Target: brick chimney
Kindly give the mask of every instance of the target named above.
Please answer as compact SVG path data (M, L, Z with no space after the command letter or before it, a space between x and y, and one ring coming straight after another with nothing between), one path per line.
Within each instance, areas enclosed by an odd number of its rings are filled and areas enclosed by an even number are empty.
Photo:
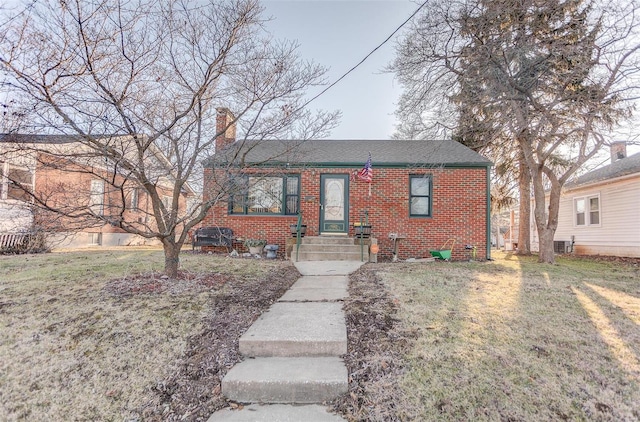
M624 141L620 141L618 142L613 142L610 146L611 162L613 163L620 159L624 159L627 155L626 148L626 142Z
M220 151L227 146L235 142L236 134L236 127L235 123L232 123L235 117L229 109L225 108L217 108L216 125L216 132L218 135L215 141L216 152Z

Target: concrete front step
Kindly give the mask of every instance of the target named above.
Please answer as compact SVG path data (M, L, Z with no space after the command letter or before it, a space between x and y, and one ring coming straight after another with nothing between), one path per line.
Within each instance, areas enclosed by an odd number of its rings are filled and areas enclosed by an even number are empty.
M366 243L361 246L358 239L346 237L318 236L304 237L298 249L294 244L291 256L292 261L362 261L367 262L369 259L369 250L368 239L362 241Z
M270 357L262 358L248 359L236 365L227 373L222 382L222 393L231 400L239 402L254 403L320 403L334 398L348 391L348 373L344 362L338 357Z
M311 251L300 251L297 255L298 261L361 261L366 262L370 259L367 250L361 255L360 251L356 252L344 252L322 251L317 250ZM292 260L296 261L296 254L295 251L292 255Z
M312 356L339 356L347 352L347 340L346 325L341 303L321 302L298 303L294 302L279 302L274 305L249 327L239 340L239 348L242 355L250 357L264 357L287 356L291 357Z
M298 252L311 251L320 251L343 252L360 252L360 245L348 244L339 244L335 245L329 244L301 244ZM363 249L366 253L370 247L367 244L363 245Z
M335 422L344 421L343 417L328 412L323 406L315 404L305 405L292 405L276 404L266 405L252 404L238 409L226 408L214 413L206 422L298 422L302 421L311 422Z
M354 245L354 239L346 236L306 236L303 238L301 238L301 244L317 244L340 245Z

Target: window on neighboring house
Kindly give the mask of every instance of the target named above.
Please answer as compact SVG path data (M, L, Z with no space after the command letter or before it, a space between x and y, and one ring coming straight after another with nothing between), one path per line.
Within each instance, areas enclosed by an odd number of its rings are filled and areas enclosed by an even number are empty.
M89 205L92 212L96 215L104 215L104 181L100 180L91 180L90 201Z
M163 195L162 198L162 202L164 206L167 211L170 211L172 206L172 198L169 196Z
M139 206L139 192L138 188L133 188L131 191L130 206L130 210L134 211L138 210Z
M102 233L90 233L89 236L89 244L92 245L101 245L102 243Z
M600 200L599 195L585 197L574 198L574 209L575 219L574 221L576 226L581 226L600 225Z
M244 214L248 215L269 214L294 215L298 213L299 207L299 175L288 175L279 177L269 177L252 176L234 180L230 197L229 213L233 214Z
M410 217L431 217L431 192L432 188L431 177L430 175L410 175Z
M33 186L33 172L24 167L17 167L7 163L0 163L0 199L12 199L24 201L31 201L32 199L29 193L32 192Z

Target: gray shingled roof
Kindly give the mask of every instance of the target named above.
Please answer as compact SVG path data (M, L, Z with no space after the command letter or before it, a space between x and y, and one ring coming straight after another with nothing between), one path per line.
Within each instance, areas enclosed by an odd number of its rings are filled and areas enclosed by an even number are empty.
M63 144L76 142L81 138L77 135L53 135L9 133L7 134L0 134L0 142L17 143L46 144Z
M587 184L619 177L635 173L640 173L640 152L633 155L616 161L608 165L584 174L570 182L566 184L566 188L572 188Z
M238 141L213 158L214 162L230 162L239 149L247 152L245 160L247 164L279 164L333 166L361 166L366 162L369 152L371 152L373 166L398 166L429 165L486 167L492 164L489 160L460 143L449 140L420 141L412 140L310 140L304 141L286 140L269 140L265 141ZM205 165L210 166L213 162L207 161Z

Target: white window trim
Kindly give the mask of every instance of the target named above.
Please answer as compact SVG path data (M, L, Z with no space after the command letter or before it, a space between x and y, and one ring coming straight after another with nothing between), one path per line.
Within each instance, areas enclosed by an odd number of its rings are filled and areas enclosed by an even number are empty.
M1 194L0 199L5 200L8 198L8 176L7 178L9 164L6 162L2 163L0 163L0 184L2 185L0 191Z
M24 186L28 186L32 193L35 189L35 175L33 170L26 166L21 165L17 165L9 162L0 162L0 200L7 200L11 199L8 195L10 182L8 176L11 169L16 169L31 173L30 174L31 178L31 182L28 184L24 184ZM32 199L27 202L33 202L33 197Z
M90 193L90 197L89 206L92 212L96 215L100 216L104 215L105 207L105 182L102 180L96 179L91 180Z
M573 214L572 212L573 225L575 228L594 227L600 227L602 223L603 216L602 209L602 202L600 196L600 192L593 194L573 197L572 202ZM598 198L598 204L599 222L596 224L591 224L590 219L591 218L590 214L589 203L591 198ZM577 211L576 202L579 200L584 200L585 204L585 225L577 225Z

